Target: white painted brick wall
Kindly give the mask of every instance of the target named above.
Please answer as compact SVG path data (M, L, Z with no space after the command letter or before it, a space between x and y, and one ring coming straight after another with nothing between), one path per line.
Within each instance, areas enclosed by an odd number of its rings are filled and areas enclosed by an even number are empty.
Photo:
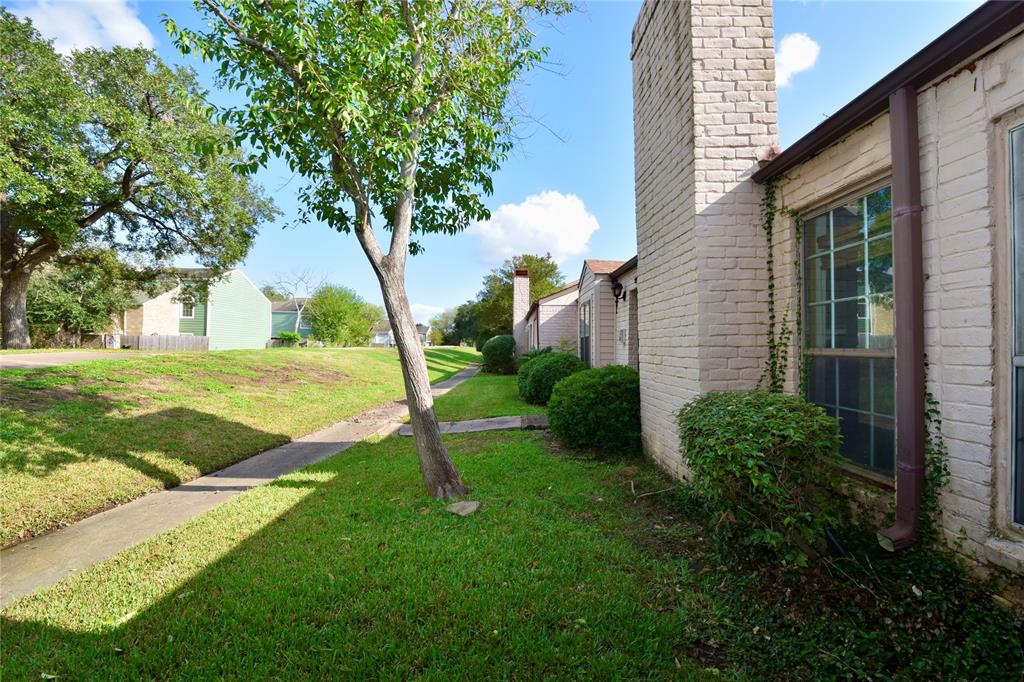
M921 91L918 106L921 154L925 287L925 343L929 364L927 389L939 401L952 478L941 500L944 530L950 541L962 540L963 551L972 557L1002 561L992 546L994 537L1010 538L996 544L1024 548L1021 537L1009 523L1007 496L1010 475L1008 316L1010 291L1005 272L1000 282L998 260L1010 252L1007 227L999 227L1008 209L1005 183L1006 165L997 163L997 146L1006 142L999 134L999 121L1009 115L1024 124L1024 41L1020 35L968 68ZM780 185L780 205L803 212L840 197L890 173L889 118L884 115L787 173ZM793 224L780 219L776 242L776 263L786 264L777 270L780 307L796 305ZM991 73L1001 73L1003 77L984 80Z
M526 316L531 304L530 297L530 284L528 272L523 270L521 275L518 270L513 278L513 303L512 318L513 334L515 341L517 354L521 355L528 351L529 341L526 332Z
M777 140L771 0L696 0L690 3L645 1L633 32L635 175L640 298L638 316L644 449L667 471L683 476L674 415L685 402L707 390L752 387L756 381L764 351L765 245L758 217L761 189L749 180L759 157Z

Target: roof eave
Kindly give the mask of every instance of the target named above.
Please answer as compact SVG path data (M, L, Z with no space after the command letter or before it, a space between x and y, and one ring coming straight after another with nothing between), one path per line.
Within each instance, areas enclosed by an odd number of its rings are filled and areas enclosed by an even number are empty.
M778 176L824 150L845 136L869 123L888 110L889 95L902 88L910 86L919 89L941 77L959 65L983 53L995 43L1018 32L1024 24L1024 1L1004 2L990 0L959 22L759 169L752 176L753 181L761 183Z

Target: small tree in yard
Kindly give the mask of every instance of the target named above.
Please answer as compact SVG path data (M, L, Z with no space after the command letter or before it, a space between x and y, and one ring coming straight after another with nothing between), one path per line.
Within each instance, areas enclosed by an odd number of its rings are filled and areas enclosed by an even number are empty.
M273 285L270 285L274 291L283 294L285 300L291 299L296 315L293 332L298 333L302 318L308 304L314 293L323 286L323 278L317 276L311 271L307 269L302 269L278 276Z
M488 214L481 195L491 191L491 176L510 150L513 121L506 109L516 78L539 61L544 52L531 46L530 18L569 10L566 0L363 0L312 0L283 3L201 0L195 3L210 21L203 32L179 28L169 19L164 20L179 49L216 61L220 78L231 87L244 88L251 101L246 106L224 110L224 119L259 149L264 160L279 154L309 183L300 192L304 222L315 218L342 232L354 232L378 279L400 356L421 471L428 493L438 498L462 497L467 491L444 446L437 423L423 349L418 339L404 283L406 257L422 250L414 235L433 233L455 234ZM390 231L390 243L386 251L373 228Z
M329 345L351 346L366 345L369 340L371 327L381 319L382 314L378 307L367 303L353 291L345 287L326 285L317 290L305 307L311 326L311 333L314 338Z
M151 50L115 48L109 51L88 49L63 58L28 24L0 7L0 242L2 337L4 348L28 347L26 297L32 273L46 263L86 263L94 253L114 252L146 257L144 272L150 277L174 256L188 252L205 266L220 272L244 258L260 223L274 215L272 205L249 179L234 170L243 159L226 127L213 123L197 104L205 97L192 70L168 67Z

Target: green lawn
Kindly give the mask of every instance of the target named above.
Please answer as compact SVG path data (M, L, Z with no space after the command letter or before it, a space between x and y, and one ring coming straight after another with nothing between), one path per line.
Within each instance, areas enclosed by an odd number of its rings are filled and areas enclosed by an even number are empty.
M442 421L456 421L505 416L546 414L544 406L531 405L525 402L519 397L515 376L505 376L480 373L436 400L435 407L438 419Z
M373 407L405 396L396 351L380 349L269 349L253 351L160 354L155 356L91 361L44 369L0 370L0 543L7 544L22 536L40 533L156 489L173 486ZM446 378L479 358L475 352L463 349L436 348L426 350L432 381Z
M551 674L604 679L652 674L668 677L676 673L678 618L666 609L673 597L663 591L678 568L662 563L632 538L647 521L626 500L620 465L584 463L548 454L543 433L453 435L445 439L482 509L470 518L455 517L424 496L411 440L394 438L357 446L340 455L239 496L207 514L8 608L3 615L4 677L10 679L39 679L44 672L65 679L349 678L538 679ZM639 488L660 484L660 477L648 471L635 482ZM695 670L683 655L684 673Z
M412 440L393 438L357 447L234 498L218 508L3 610L4 679L267 679L754 679L1021 679L1020 625L952 567L923 550L892 556L876 548L872 560L832 559L821 570L780 572L762 558L744 561L741 549L716 537L723 520L695 506L685 487L672 483L643 461L586 461L552 448L543 432L503 432L445 437L451 453L482 509L470 517L457 518L423 493Z

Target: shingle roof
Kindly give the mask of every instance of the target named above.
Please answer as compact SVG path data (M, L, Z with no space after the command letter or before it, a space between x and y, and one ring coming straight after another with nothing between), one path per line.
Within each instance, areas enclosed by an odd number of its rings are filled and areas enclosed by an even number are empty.
M307 298L300 298L288 299L281 301L276 301L272 302L272 312L296 312L296 301L298 301L300 305L304 305L310 300Z
M624 264L625 261L617 260L586 259L585 264L594 274L601 275L610 274Z

